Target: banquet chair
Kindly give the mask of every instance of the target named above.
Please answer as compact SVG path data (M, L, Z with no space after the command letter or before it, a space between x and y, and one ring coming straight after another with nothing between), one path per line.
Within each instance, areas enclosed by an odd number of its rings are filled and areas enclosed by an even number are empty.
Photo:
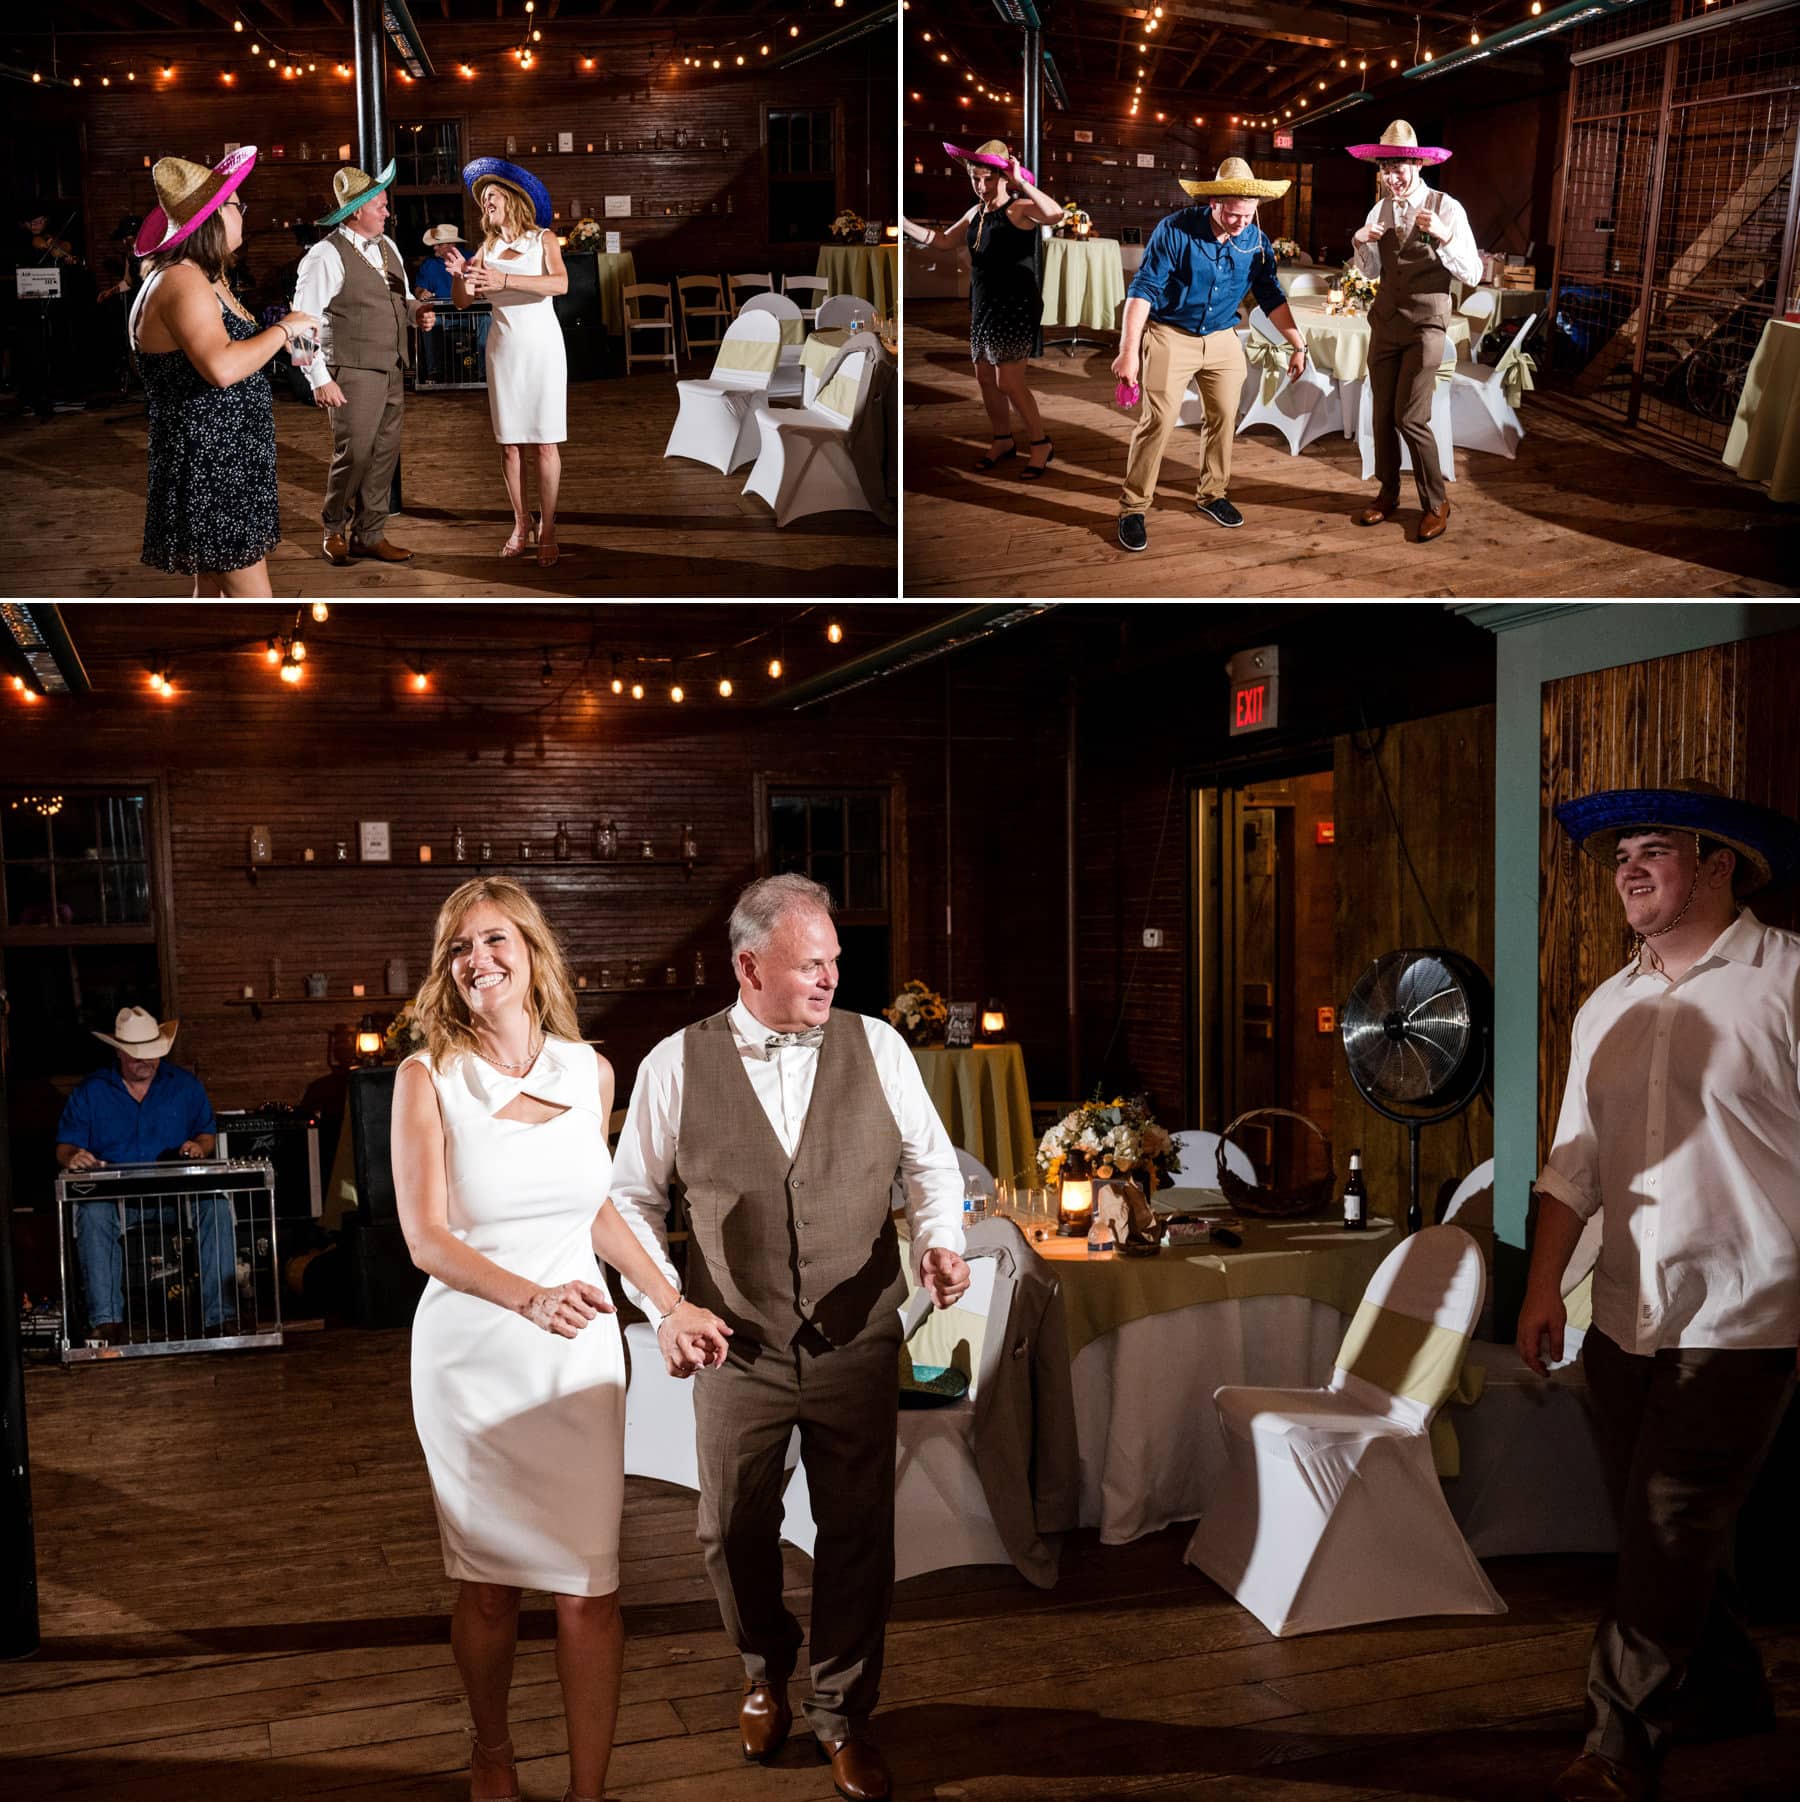
M761 312L773 317L781 324L781 349L777 367L767 393L771 401L800 399L804 394L804 372L800 362L802 343L789 341L788 325L791 321L799 328L792 336L797 340L804 338L804 315L798 304L785 296L771 292L755 295L745 300L739 311L739 318L750 312Z
M756 417L762 445L743 492L759 496L772 507L778 527L795 518L822 511L872 511L849 451L850 440L868 400L871 384L871 362L880 349L879 339L860 332L847 341L824 372L815 401L799 409L759 410ZM854 390L845 411L846 387Z
M1171 1135L1180 1153L1181 1168L1178 1174L1181 1187L1214 1188L1217 1182L1217 1152L1222 1135L1202 1129L1187 1129ZM1233 1142L1225 1145L1227 1169L1247 1182L1253 1184L1258 1180L1254 1165L1248 1154Z
M985 1193L991 1197L996 1191L996 1177L981 1159L961 1147L955 1147L955 1153L960 1173L965 1182L972 1177L978 1177L984 1180L986 1187Z
M1451 428L1450 393L1454 378L1439 378L1433 397L1431 427L1436 444L1440 467L1446 483L1457 480ZM1363 481L1372 480L1375 470L1375 450L1372 419L1372 389L1370 379L1366 377L1358 383L1356 436L1361 455ZM1406 440L1400 437L1400 470L1411 471L1412 460Z
M667 363L673 372L678 369L675 338L677 329L670 287L666 284L639 283L626 285L622 290L626 374L630 374L634 363ZM646 352L633 350L633 334L639 332L666 334L666 349ZM662 316L646 315L643 310L644 301L659 302L665 311Z
M814 323L814 330L847 328L854 331L864 329L875 316L875 308L872 301L853 295L830 295L817 308Z
M782 292L791 297L799 292L802 317L810 329L815 325L819 307L829 295L829 284L822 276L784 275L782 279Z
M1457 1383L1463 1356L1486 1289L1482 1256L1472 1236L1456 1226L1437 1225L1407 1237L1379 1265L1341 1347L1329 1386L1310 1390L1220 1388L1214 1398L1229 1453L1226 1478L1193 1534L1186 1556L1278 1637L1417 1615L1504 1613L1506 1609L1455 1525L1436 1474L1429 1435L1430 1422Z
M1465 449L1493 452L1512 460L1526 432L1517 412L1517 402L1531 382L1532 363L1523 350L1539 315L1529 316L1495 366L1472 362L1459 363L1449 386L1448 404L1450 433L1453 443Z
M1470 345L1472 351L1479 343L1480 339L1495 323L1499 300L1497 293L1489 288L1477 287L1469 292L1461 301L1455 310L1470 321Z
M727 274L726 278L731 308L734 314L741 310L743 302L756 290L773 290L775 285L771 273L744 273L740 274Z
M678 293L683 353L691 358L695 349L716 348L721 343L724 329L733 314L725 304L722 283L717 276L679 276L675 285ZM710 328L710 337L696 337L694 331L696 321Z
M1283 289L1290 296L1324 295L1329 292L1334 279L1328 271L1291 271L1281 279Z
M727 330L710 377L678 381L679 412L663 454L665 458L679 456L706 463L727 475L755 456L758 442L756 420L762 415L771 379L776 370L780 351L780 323L775 317L759 310L735 319Z
M1336 379L1315 369L1309 358L1297 383L1288 377L1285 364L1291 350L1260 306L1253 311L1244 347L1250 362L1245 391L1250 401L1240 412L1237 428L1239 435L1257 425L1271 425L1288 441L1291 455L1297 455L1316 438L1342 425L1341 404Z

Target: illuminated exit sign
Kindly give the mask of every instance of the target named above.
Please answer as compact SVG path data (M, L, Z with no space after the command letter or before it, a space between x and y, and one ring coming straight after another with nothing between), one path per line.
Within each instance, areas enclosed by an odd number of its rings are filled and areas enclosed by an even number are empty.
M1291 150L1294 146L1294 137L1291 129L1277 129L1274 134L1273 141L1275 149L1284 149Z
M1228 663L1229 696L1228 731L1233 736L1276 728L1279 724L1279 656L1277 647L1268 646L1237 653Z

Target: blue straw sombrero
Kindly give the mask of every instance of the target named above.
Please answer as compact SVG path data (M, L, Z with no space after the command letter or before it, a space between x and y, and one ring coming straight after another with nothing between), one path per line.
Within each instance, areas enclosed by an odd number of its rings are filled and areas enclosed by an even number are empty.
M519 195L531 207L537 226L547 228L552 225L554 216L549 192L540 180L522 167L500 158L490 156L474 159L463 168L462 177L470 193L479 203L482 188L489 183L498 183Z
M1610 867L1620 836L1652 830L1691 832L1731 848L1739 857L1740 871L1734 886L1739 894L1748 894L1773 882L1786 883L1800 873L1800 823L1776 811L1727 796L1712 784L1690 778L1667 786L1601 791L1560 804L1554 810L1558 822L1585 853Z

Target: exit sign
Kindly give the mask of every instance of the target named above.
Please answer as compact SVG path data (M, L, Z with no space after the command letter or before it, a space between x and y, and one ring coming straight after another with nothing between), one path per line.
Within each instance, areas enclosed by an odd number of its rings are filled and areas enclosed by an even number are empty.
M1229 691L1228 734L1232 736L1272 729L1279 725L1279 660L1277 647L1267 646L1239 653L1230 659L1227 668Z
M1274 132L1273 143L1276 149L1292 149L1294 144L1294 138L1292 129L1278 129Z

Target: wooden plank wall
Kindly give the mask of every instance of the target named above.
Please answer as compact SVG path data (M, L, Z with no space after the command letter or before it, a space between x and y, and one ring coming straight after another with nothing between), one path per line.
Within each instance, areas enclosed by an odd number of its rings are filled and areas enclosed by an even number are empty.
M640 279L752 269L812 273L818 246L770 245L762 116L768 107L842 107L838 200L871 220L892 221L895 211L894 60L892 40L880 32L786 72L696 73L682 68L672 35L652 46L641 27L593 22L552 24L534 68L523 71L506 52L503 28L433 20L426 29L439 78L405 85L390 72L388 109L397 141L410 121L461 119L467 157L509 153L545 179L564 225L579 211L599 216L606 193L632 195L631 217L603 221L636 257ZM219 83L220 33L130 39L136 83L18 91L19 124L26 133L75 124L84 138L88 259L100 268L116 221L151 205L150 162L173 153L212 164L227 141L256 142L265 152L247 186L247 265L261 276L294 259L290 226L328 211L339 146L356 137L354 84L329 72L351 49L348 29L331 33L286 32L281 41L318 50L319 72L295 82L237 56L238 82L229 90ZM670 149L677 126L710 148ZM464 235L473 235L475 215L465 197L459 214ZM165 56L177 73L166 86L152 71ZM574 134L574 155L554 149L563 130ZM639 151L660 129L665 148ZM477 72L472 81L457 75L464 58ZM598 66L589 73L579 63L590 50ZM410 261L421 246L401 245Z
M1334 946L1335 983L1340 1005L1368 964L1390 949L1443 945L1470 957L1492 977L1494 913L1494 708L1481 706L1392 726L1372 736L1343 735L1335 743L1334 796L1338 880ZM1334 1153L1339 1181L1347 1174L1349 1151L1360 1144L1372 1207L1404 1214L1409 1189L1408 1133L1374 1112L1357 1092L1341 1053L1333 1062ZM1421 1142L1421 1201L1429 1222L1440 1184L1460 1178L1492 1154L1492 1116L1480 1097L1453 1122L1425 1129Z
M1538 1140L1540 1161L1549 1149L1566 1079L1573 1017L1589 993L1628 961L1632 941L1606 868L1580 854L1554 819L1553 807L1567 799L1609 788L1653 785L1698 776L1748 800L1800 816L1800 726L1793 699L1800 690L1800 633L1785 633L1565 678L1544 685L1541 790ZM1767 923L1800 925L1800 910L1792 890L1755 897L1749 905Z

